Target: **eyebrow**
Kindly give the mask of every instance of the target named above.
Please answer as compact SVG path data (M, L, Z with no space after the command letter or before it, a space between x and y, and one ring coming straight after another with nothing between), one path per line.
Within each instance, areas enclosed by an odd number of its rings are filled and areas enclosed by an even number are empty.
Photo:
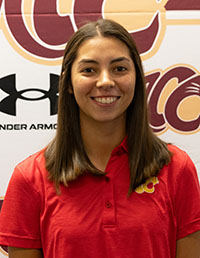
M131 60L126 57L119 57L115 59L113 59L110 63L112 64L116 62L126 61L131 62L129 61ZM99 63L95 60L91 59L83 59L81 60L80 60L78 64L87 63L92 63L97 64Z
M98 62L92 59L81 59L78 63L78 64L87 63L93 63L98 64Z
M131 62L129 61L131 60L126 57L121 57L117 58L111 61L111 64L117 62L126 61Z

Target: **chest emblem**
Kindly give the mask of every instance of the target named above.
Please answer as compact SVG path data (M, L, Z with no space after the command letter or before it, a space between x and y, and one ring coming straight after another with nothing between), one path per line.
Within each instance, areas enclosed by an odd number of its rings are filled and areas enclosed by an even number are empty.
M155 185L160 183L159 182L159 181L157 177L153 177L147 180L146 181L146 182L135 189L135 193L136 192L139 194L141 194L145 192L148 193L153 193L155 190Z

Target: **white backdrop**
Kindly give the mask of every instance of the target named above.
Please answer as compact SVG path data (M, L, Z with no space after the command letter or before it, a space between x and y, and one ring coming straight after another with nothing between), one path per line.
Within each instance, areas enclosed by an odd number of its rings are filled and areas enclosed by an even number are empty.
M113 19L121 23L132 33L141 32L141 46L146 41L150 40L151 34L147 34L157 14L158 28L154 37L154 42L145 50L141 51L147 82L150 75L156 72L160 73L149 94L150 100L164 78L170 74L174 74L166 82L156 102L151 103L162 117L164 122L157 129L164 127L158 134L162 139L175 144L186 151L190 155L198 170L198 174L200 177L200 132L199 128L200 118L200 14L200 3L193 1L193 6L189 0L163 1L150 0L118 1L111 0L101 1L94 0L100 7L100 16ZM10 26L8 16L14 16L20 1L20 8L22 12L18 17L23 16L24 25L31 36L38 44L46 49L56 50L63 49L63 44L50 44L35 29L34 17L38 14L33 12L35 3L46 4L38 0L31 0L28 5L25 1L9 0L0 0L0 80L0 162L1 166L0 175L0 199L3 199L14 166L29 155L44 147L55 134L57 114L51 114L52 104L49 99L55 99L56 93L49 94L50 85L55 87L55 81L50 81L50 75L58 76L60 71L61 58L54 58L36 55L27 50L26 41L22 44L17 37L17 29ZM69 17L72 23L73 30L76 30L78 18L75 19L75 9L79 7L83 15L90 19L95 11L91 1L84 1L84 6L81 6L81 0L59 0L55 0L56 12L61 17ZM176 110L170 99L177 89L181 89L188 83L186 88L190 93L185 98L182 90L183 99L177 100L179 104ZM177 120L172 118L176 116L180 121L185 122L184 126L178 129ZM7 255L4 250L0 248L0 258ZM166 117L171 111L172 119ZM56 38L56 32L50 36ZM180 77L175 71L180 71Z

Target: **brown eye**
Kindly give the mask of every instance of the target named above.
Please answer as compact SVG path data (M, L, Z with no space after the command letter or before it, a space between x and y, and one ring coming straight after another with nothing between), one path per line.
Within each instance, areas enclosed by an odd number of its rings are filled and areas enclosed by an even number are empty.
M117 68L116 66L116 71L118 72L122 72L128 70L126 68L122 66L118 66Z
M86 68L81 71L84 73L93 73L94 71L94 69L92 68Z

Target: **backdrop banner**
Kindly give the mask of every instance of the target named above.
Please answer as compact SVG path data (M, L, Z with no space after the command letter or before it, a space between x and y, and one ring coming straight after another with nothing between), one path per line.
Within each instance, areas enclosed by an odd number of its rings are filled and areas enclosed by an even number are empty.
M0 0L0 120L0 208L3 201L9 180L15 165L33 153L46 146L53 137L57 126L57 112L56 105L58 97L58 82L64 48L72 34L83 24L87 21L99 18L109 18L121 23L129 31L136 42L143 61L147 87L149 108L151 112L150 122L153 129L162 139L175 144L186 151L190 156L195 164L200 178L200 64L200 0L122 0L31 0L27 1L11 0ZM7 257L6 248L2 247L0 251L0 258Z

